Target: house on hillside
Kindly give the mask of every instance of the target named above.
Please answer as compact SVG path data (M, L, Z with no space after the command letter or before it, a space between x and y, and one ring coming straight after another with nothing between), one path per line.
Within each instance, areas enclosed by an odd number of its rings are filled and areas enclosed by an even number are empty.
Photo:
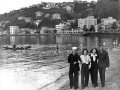
M37 11L36 11L35 15L36 13L36 17L39 17L43 15L44 13L45 12Z
M71 19L73 20L67 20L67 23L72 24L70 23L75 23L75 19Z
M69 13L72 12L73 12L73 6L69 5L68 5L64 7Z
M28 16L28 18L25 18L26 23L27 22L31 22L31 20Z
M45 8L47 9L54 8L55 8L55 3L51 2L48 2Z
M20 16L19 18L18 16L18 20L22 20L26 18L24 16Z
M107 25L117 21L117 20L112 17L107 17L109 18L105 18L101 19L101 24L103 25Z
M58 13L56 13L52 15L52 19L61 19L61 15Z
M9 26L10 30L10 34L12 35L21 33L20 32L20 30L18 26Z
M47 15L46 13L44 17L48 18L50 15L48 12Z
M23 34L31 34L31 29L27 28L21 28L21 29L20 33Z

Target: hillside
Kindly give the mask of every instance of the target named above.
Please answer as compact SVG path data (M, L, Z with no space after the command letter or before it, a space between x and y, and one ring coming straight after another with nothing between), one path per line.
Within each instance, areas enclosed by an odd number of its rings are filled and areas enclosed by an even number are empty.
M44 22L43 23L47 21L45 20L50 21L51 18L50 17L46 19L44 16L46 15L45 14L46 14L49 13L50 15L55 13L59 13L61 16L62 17L66 17L64 18L70 19L70 16L69 15L65 10L61 9L52 9L46 10L40 9L36 7L32 8L24 8L22 12L20 11L22 10L20 10L13 12L1 15L0 17L0 21L7 21L7 20L11 22L7 24L6 27L10 25L19 25L20 27L24 27L29 28L30 25L33 25L35 20L41 20L41 18ZM26 23L25 20L18 20L18 16L19 18L21 16L28 17L32 20L31 21L30 23ZM35 11L40 11L45 13L43 16L39 17L36 17L35 13L37 12ZM58 22L56 21L60 22L61 20L52 20L54 24L55 21ZM34 28L36 27L31 26Z
M97 17L106 18L110 16L111 16L117 19L120 19L120 1L118 0L103 0L99 1L96 5L94 15Z
M120 19L120 1L118 0L102 0L96 3L92 2L91 3L87 2L82 3L76 2L71 2L65 3L67 2L59 3L58 3L52 6L55 6L48 9L46 9L46 7L48 3L39 4L27 7L28 8L22 8L18 10L11 11L11 12L0 15L0 22L5 21L9 21L6 25L2 26L0 26L0 28L8 29L10 25L17 25L21 28L41 28L43 26L51 27L54 28L56 24L58 24L62 21L66 21L72 19L85 18L90 15L94 15L97 19L97 17L104 18L106 18L110 16L117 19ZM18 19L19 17L21 18L21 17L25 19ZM36 17L36 12L39 15L37 16ZM38 26L35 24L37 21L38 25ZM69 7L68 8L68 9L65 8ZM1 23L0 25L2 25ZM69 9L71 10L68 10Z
M93 15L93 11L95 7L95 3L87 3L89 2L85 3L81 3L75 2L76 3L70 2L65 2L61 3L58 3L54 5L52 4L48 5L48 3L39 4L27 7L28 8L22 8L18 10L11 11L8 13L7 13L0 15L0 22L5 21L9 21L6 25L2 26L2 23L0 27L5 28L3 29L8 29L10 25L17 25L21 28L41 28L43 26L51 27L55 27L55 25L60 23L62 21L66 21L72 19L84 18L89 15ZM38 26L35 24L38 20L39 23ZM46 9L46 7L48 8L48 6L52 6L50 7L52 8ZM36 16L36 13L38 13L38 16ZM20 17L24 18L25 19L21 19L22 18ZM52 7L53 5L55 7ZM68 8L68 9L65 8L69 7ZM17 18L21 18L19 19Z

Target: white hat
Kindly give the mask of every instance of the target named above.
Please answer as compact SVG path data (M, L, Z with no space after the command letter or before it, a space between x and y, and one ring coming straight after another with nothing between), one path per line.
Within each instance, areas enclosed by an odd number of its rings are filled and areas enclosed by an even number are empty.
M77 47L72 47L72 49L77 49Z

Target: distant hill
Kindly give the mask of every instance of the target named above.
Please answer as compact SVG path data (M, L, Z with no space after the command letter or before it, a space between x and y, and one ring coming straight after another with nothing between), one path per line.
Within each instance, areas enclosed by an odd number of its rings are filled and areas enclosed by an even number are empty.
M5 25L4 29L8 29L10 25L17 25L21 28L41 28L43 26L51 27L55 27L55 25L60 23L62 21L66 21L70 19L74 19L85 18L90 15L94 15L95 17L106 18L110 16L114 17L112 18L120 19L120 0L102 0L96 3L88 3L90 2L84 3L80 3L76 2L76 3L71 2L67 3L59 3L57 6L57 8L55 7L48 9L46 9L42 8L46 6L46 4L40 5L42 4L36 5L34 5L27 8L22 8L18 10L11 11L11 12L0 15L0 22L3 21L10 21ZM68 12L66 9L67 4L68 6L72 6L73 11L72 12ZM53 14L57 14L57 16L60 15L60 19L52 19ZM38 26L35 25L35 21L37 20L40 20L40 22ZM36 16L36 12L41 13L43 14L40 16ZM27 19L24 19L18 20L18 17L23 17Z
M94 15L97 17L105 18L111 16L117 19L120 19L120 0L103 0L99 1L96 5Z
M36 28L34 25L34 21L37 20L42 20L42 25L38 25L40 26L44 26L55 27L55 24L57 24L61 22L63 20L73 19L73 16L70 16L72 15L65 10L66 9L58 8L44 9L36 7L31 7L33 8L23 8L19 10L13 11L9 12L11 13L6 13L2 15L0 15L0 21L8 21L6 20L11 21L6 25L5 29L9 27L7 26L14 25L20 25L18 26L26 28L30 28L33 27L31 28ZM27 18L28 16L31 20L31 23L26 23L25 20L18 20L18 17L20 17L23 16ZM56 20L50 19L52 18L52 14L54 14L57 13L61 15L61 19L57 20L56 18ZM40 17L36 17L36 12L38 11L42 12L45 14L41 16ZM46 14L48 14L51 16L47 18L45 18L45 16ZM29 27L30 25L31 27Z
M58 6L56 9L56 7L48 9L46 9L42 8L46 6L46 3L42 5L43 4L34 5L27 8L22 8L18 10L14 10L8 13L7 13L0 15L0 22L3 21L8 21L10 22L6 24L4 28L4 29L8 29L9 27L9 26L13 25L17 25L21 28L39 28L43 26L51 27L55 27L55 25L60 23L62 21L66 21L72 19L84 18L90 15L94 15L94 11L95 7L97 12L97 8L99 9L96 5L95 3L88 3L90 2L84 3L80 3L76 2L76 3L71 2L65 3L66 2L56 5ZM52 19L52 15L57 13L58 14L60 14L61 19ZM69 6L73 5L72 6L73 11L72 12L68 12L66 9L67 4ZM44 14L42 15L37 17L36 14L36 12L41 12ZM34 22L37 20L40 20L40 22L38 26L36 26ZM18 20L19 17L23 17L27 19L25 19ZM26 20L28 21L30 18L30 21L29 22L26 22ZM47 15L48 13L48 17Z

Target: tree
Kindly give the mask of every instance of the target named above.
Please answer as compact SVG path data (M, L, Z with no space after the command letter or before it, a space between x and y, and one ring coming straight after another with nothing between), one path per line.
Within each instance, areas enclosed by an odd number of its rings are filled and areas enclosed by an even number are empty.
M117 26L116 22L114 22L111 27L113 29L117 29L118 26Z
M86 25L83 26L83 31L88 31L88 29Z
M29 30L25 30L25 34L30 34L30 31Z
M102 0L98 2L97 2L96 6L94 10L94 14L96 17L105 18L109 17L110 16L117 19L120 19L120 8L119 10L120 6L120 3L118 1L112 0L113 1L109 0Z
M101 22L101 18L98 17L97 20L97 24L100 24Z
M74 13L78 13L86 10L87 8L87 3L82 3L84 4L76 2L75 5L74 9L72 9L76 12Z
M70 28L76 29L78 26L78 21L76 19L74 23L72 22L70 26L72 27Z
M92 26L90 27L89 31L94 31L95 33L95 29L94 25L90 25Z

